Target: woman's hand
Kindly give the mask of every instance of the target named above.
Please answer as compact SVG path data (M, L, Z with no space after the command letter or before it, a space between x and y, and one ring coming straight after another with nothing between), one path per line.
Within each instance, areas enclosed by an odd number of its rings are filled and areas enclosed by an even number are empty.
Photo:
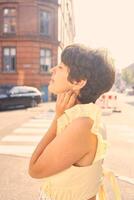
M70 108L76 104L77 96L75 92L70 90L68 91L58 95L57 97L56 106L56 116L59 117L63 114L65 110Z

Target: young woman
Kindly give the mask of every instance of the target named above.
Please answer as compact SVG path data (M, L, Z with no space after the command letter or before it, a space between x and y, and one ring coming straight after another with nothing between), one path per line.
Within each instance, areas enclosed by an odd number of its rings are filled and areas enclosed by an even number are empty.
M101 116L101 110L95 103L100 96L102 94L110 90L114 82L115 76L115 71L112 63L107 58L106 54L97 50L93 50L79 44L75 44L66 47L61 54L61 63L51 69L52 74L49 86L49 90L53 93L57 95L57 99L54 119L49 129L40 142L32 155L29 166L29 174L34 178L43 178L43 184L41 188L40 200L94 200L98 191L98 189L102 181L103 176L102 169L102 162L104 158L107 146L106 142L100 132Z

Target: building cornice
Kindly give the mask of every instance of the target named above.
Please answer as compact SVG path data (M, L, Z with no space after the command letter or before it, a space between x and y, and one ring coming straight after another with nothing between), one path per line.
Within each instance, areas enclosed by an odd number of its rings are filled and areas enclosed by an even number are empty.
M49 44L59 45L59 42L56 40L52 40L51 38L49 39L41 37L33 36L34 37L28 36L30 37L26 36L28 37L23 36L21 37L16 37L12 36L11 38L11 36L7 38L5 37L0 36L0 42L11 42L9 41L14 42L23 41L36 42L40 42L44 43Z
M15 2L15 4L20 2L16 0L12 1L14 0L7 0L9 1L5 0L1 0L0 3L1 4L11 4L9 3L14 4Z
M36 1L41 2L44 3L42 2L46 3L44 2L48 3L52 3L58 5L58 0L38 0Z

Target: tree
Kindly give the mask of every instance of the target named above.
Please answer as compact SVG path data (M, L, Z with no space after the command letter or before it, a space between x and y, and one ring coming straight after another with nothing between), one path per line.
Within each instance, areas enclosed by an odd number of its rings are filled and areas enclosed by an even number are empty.
M127 84L128 85L132 85L130 86L134 85L134 64L132 65L131 65L128 67L123 69L122 72L122 78Z

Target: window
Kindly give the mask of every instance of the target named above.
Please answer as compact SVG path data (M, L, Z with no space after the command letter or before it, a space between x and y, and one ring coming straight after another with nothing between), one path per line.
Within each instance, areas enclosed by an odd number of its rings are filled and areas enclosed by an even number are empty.
M8 72L14 72L16 69L16 48L9 48L5 47L7 48L3 48L3 71Z
M51 20L50 13L45 11L41 11L40 14L40 32L41 34L46 36L50 36L51 30L50 31L51 27Z
M40 68L42 72L49 72L49 70L51 67L51 50L47 49L41 49L40 52Z
M16 31L16 9L12 8L5 8L3 12L3 24L4 22L3 27L3 32L6 33L15 33Z

